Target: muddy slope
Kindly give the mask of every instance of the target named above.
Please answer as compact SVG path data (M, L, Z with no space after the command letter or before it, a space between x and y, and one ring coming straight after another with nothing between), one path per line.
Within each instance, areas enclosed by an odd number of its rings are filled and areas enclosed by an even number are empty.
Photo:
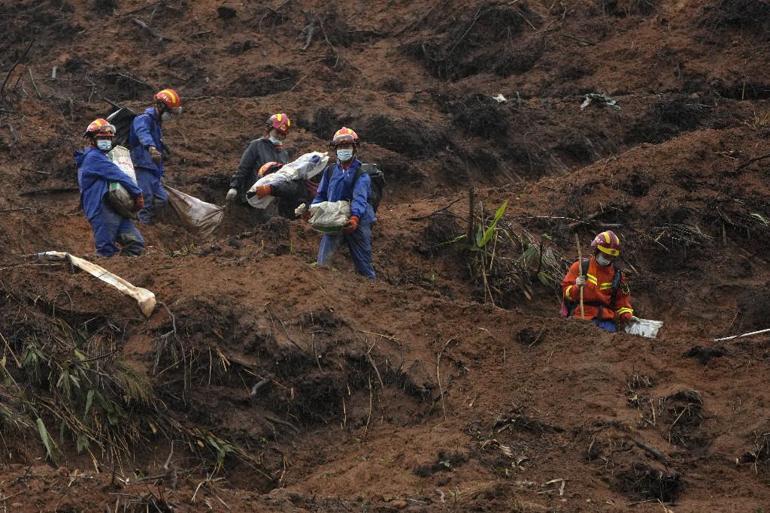
M0 2L0 236L1 432L0 501L12 511L338 511L628 511L760 511L768 505L767 336L714 343L712 337L765 328L769 297L767 138L770 131L767 47L770 4L764 0L617 0L470 2L461 0L366 2L59 1ZM379 162L388 179L375 236L376 283L357 278L344 252L329 270L312 266L319 237L302 222L277 219L258 225L247 210L233 206L215 237L202 241L172 218L143 231L150 247L144 258L101 261L107 268L156 293L162 305L145 321L129 301L61 265L44 264L25 255L51 249L92 255L90 228L79 210L72 153L87 122L112 110L111 102L142 110L156 88L177 87L185 100L185 115L164 129L172 151L167 180L187 192L220 204L242 150L271 111L284 110L297 122L289 143L294 154L320 149L342 123L359 131L366 160ZM659 341L597 332L592 327L559 319L557 281L575 253L574 233L583 240L610 227L625 241L624 266L639 315L667 322ZM509 201L488 249L467 242L468 221L487 226L503 201Z

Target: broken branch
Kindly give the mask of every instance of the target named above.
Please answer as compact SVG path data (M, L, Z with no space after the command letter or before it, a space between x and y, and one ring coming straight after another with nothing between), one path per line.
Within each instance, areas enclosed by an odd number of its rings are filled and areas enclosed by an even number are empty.
M25 59L31 48L33 46L34 40L29 43L27 47L18 59L14 63L11 68L8 72L0 88L0 97L2 97L6 86L13 72L18 65Z

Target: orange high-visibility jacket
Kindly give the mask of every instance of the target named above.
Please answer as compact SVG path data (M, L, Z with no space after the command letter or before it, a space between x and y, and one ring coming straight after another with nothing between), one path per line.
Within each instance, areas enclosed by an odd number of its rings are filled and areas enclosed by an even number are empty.
M591 320L591 319L612 320L618 318L630 318L633 314L629 290L624 276L621 277L621 282L616 295L614 310L610 308L610 304L612 292L612 282L615 275L615 265L600 266L592 256L585 278L586 282L584 287L584 319ZM579 288L575 284L580 272L580 262L576 261L572 265L562 281L562 288L564 300L575 304L571 315L580 318L579 297Z

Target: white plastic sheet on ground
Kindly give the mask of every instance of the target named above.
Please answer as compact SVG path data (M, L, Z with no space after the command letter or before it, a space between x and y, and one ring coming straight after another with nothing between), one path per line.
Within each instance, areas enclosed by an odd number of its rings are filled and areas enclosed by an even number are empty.
M123 294L136 300L141 311L144 316L149 318L152 314L156 305L156 299L154 293L146 289L134 286L129 282L120 277L93 263L65 252L49 251L48 252L38 253L38 257L50 260L56 260L67 261L72 265L86 272L100 280L110 285Z
M351 215L351 211L350 202L344 200L333 202L321 202L310 206L310 212L311 216L309 220L310 225L315 229L322 232L338 232L346 225Z
M214 204L208 203L169 186L164 186L168 194L170 204L185 225L194 230L204 237L211 235L214 231L222 222L224 215L224 209Z
M649 338L656 338L659 331L663 325L662 321L643 319L638 319L628 323L625 327L625 332L629 334Z
M329 155L325 152L310 152L283 166L280 170L260 178L249 190L249 192L254 192L258 186L267 185L272 185L278 183L283 183L299 179L307 180L312 178L322 171L326 166L329 160ZM248 203L255 208L264 209L275 199L271 196L259 198L255 195L247 199Z
M119 183L113 182L108 185L108 193L109 201L113 208L120 214L126 217L134 217L133 208L134 200L125 188ZM136 176L129 150L122 146L115 146L111 151L106 154L108 158L120 168L131 180L135 184L137 183Z

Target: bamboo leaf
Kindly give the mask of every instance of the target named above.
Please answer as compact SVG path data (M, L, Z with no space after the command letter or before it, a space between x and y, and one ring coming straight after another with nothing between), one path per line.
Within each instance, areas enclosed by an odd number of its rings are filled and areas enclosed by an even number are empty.
M89 390L87 394L85 408L84 414L84 418L86 418L87 417L94 400L94 390Z
M57 447L54 440L51 438L49 433L42 419L38 417L36 420L38 431L47 453L47 457L54 463L56 459L56 455Z
M480 238L477 233L477 247L481 248L485 247L492 238L494 234L497 225L500 220L503 216L507 208L508 204L508 200L505 200L497 210L493 219L489 226L484 230Z

